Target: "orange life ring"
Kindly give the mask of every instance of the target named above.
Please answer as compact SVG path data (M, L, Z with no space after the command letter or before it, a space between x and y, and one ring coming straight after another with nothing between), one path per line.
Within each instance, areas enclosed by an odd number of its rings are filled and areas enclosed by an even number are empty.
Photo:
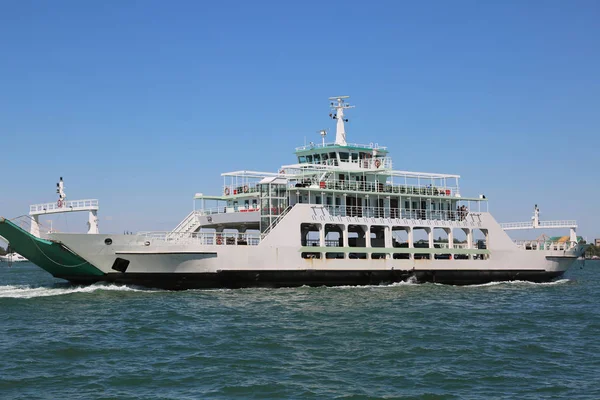
M222 238L220 237L218 237L216 241L217 245L222 245L223 243Z
M243 189L244 193L248 193L249 187L248 189L248 185L244 185Z
M230 190L229 187L226 187L224 191L225 195L229 195L230 194Z
M57 207L60 208L61 208L63 204L62 200L59 199L57 202Z
M380 160L378 158L377 160L376 158L375 163L376 168L379 168L381 164Z

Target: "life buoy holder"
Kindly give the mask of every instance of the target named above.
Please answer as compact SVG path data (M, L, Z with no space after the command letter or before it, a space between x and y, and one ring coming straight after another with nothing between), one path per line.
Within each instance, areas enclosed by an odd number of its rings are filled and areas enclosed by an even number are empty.
M63 204L62 200L59 199L57 202L57 207L60 208L64 205Z
M230 194L230 190L229 187L226 187L224 191L225 196L226 195L229 195Z
M248 193L249 190L248 185L244 185L243 189L244 193Z
M221 237L218 237L216 241L217 245L222 245L223 243L223 241Z
M375 162L375 167L378 168L381 166L381 161L378 159L376 159Z
M279 172L279 174L285 174L285 169L281 169Z

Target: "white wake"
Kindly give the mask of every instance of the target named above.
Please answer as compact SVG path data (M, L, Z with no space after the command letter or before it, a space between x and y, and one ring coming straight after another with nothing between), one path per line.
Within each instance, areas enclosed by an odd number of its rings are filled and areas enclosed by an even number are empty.
M70 287L66 288L54 287L31 287L26 285L14 286L9 285L5 286L0 286L0 298L22 298L26 299L38 297L43 297L67 295L75 293L91 293L97 291L139 292L145 292L148 290L137 289L125 286L96 284L95 285Z
M561 280L546 282L535 282L519 280L507 281L495 281L483 284L469 285L465 285L465 287L485 287L503 285L538 285L542 286L547 285L556 285L563 284L567 283L571 281L570 279L559 279Z

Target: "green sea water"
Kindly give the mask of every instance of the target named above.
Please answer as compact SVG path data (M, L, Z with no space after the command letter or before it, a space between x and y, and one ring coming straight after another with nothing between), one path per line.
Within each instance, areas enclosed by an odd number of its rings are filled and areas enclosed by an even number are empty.
M0 399L233 399L387 399L396 398L419 399L600 399L600 263L589 262L571 269L563 279L547 284L516 282L463 287L408 283L383 286L324 288L161 291L110 285L72 286L55 279L29 263L0 267Z

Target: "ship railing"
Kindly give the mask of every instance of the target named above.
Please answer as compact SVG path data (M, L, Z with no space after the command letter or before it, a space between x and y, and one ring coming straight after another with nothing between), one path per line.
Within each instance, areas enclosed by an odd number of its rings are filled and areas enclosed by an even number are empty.
M9 220L18 226L25 231L31 233L32 229L31 228L33 221L34 223L34 218L29 215L22 215ZM50 233L59 232L57 229L53 229L52 225L49 225L42 221L38 221L37 224L39 231L40 236L44 238Z
M333 147L339 147L340 145L333 143L310 143L310 144L302 146L296 148L296 151L302 151L307 150L324 148ZM352 143L347 143L346 146L359 148L368 149L387 150L387 147L381 146L377 143L364 144Z
M321 181L316 177L308 177L304 179L297 179L291 180L288 189L292 190L303 187L325 189L373 193L425 196L460 197L460 191L458 187L450 186L410 185L388 183L366 182L359 182L347 180L340 180L326 179ZM228 196L247 195L249 194L255 197L260 194L260 189L258 185L251 186L245 185L228 185L223 187L223 195Z
M244 212L253 212L260 211L258 205L254 204L247 207L243 206L245 205L231 206L215 207L206 209L196 210L195 214L199 216L204 216L209 215L229 213Z
M554 221L539 221L538 227L548 228L552 228L571 227L576 227L577 225L577 221L575 220L558 220Z
M434 247L443 249L447 249L450 247L449 246L448 242L434 242ZM453 249L468 249L469 247L467 243L460 243L454 242L453 245Z
M538 240L513 240L517 246L526 250L556 251L564 251L572 249L576 247L578 243L574 241L560 241Z
M30 206L30 214L34 214L39 213L46 211L59 210L69 210L86 209L94 208L98 209L99 205L97 199L86 199L84 200L68 200L64 202L60 202L60 201L48 203L35 204Z
M532 221L503 223L500 224L503 229L524 229L531 228L564 228L577 227L577 220L566 220L544 221L539 221L537 227L534 224L533 219Z
M465 219L469 211L440 210L420 209L393 208L383 207L349 206L341 206L325 205L324 208L333 216L363 217L403 219L434 220L460 221Z
M224 232L197 232L179 233L174 235L172 231L161 231L157 232L141 232L137 234L148 241L158 241L173 244L184 244L191 243L201 245L259 245L261 237L259 233L246 233Z
M222 191L223 195L227 196L238 195L251 195L258 194L260 193L260 185L257 183L249 183L245 184L227 185L223 186Z
M368 182L361 182L341 180L328 180L320 181L314 177L306 180L296 183L294 187L306 187L337 190L362 192L371 193L394 194L422 196L437 196L452 197L459 193L459 188L447 186L443 187L429 186L403 185L399 184Z

